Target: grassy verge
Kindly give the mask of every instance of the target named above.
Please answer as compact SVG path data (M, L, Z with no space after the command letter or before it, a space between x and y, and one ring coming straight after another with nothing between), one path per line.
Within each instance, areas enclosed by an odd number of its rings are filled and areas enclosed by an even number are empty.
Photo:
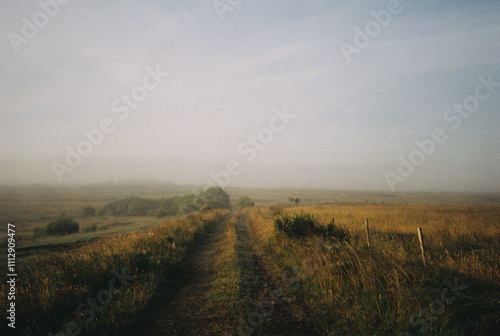
M211 211L200 214L195 214L167 222L148 231L108 237L67 253L60 253L31 259L18 264L19 283L17 285L17 314L16 329L20 335L48 335L63 332L67 335L116 335L131 325L151 301L153 294L168 273L182 261L190 247L195 243L205 228L221 220L223 216L220 212ZM7 292L6 281L2 281L0 289L3 293ZM0 306L4 307L7 299L2 296ZM2 323L0 333L4 335L5 329ZM172 241L176 242L176 248L172 248Z
M252 232L256 241L286 276L286 281L305 306L309 308L318 322L332 335L500 335L500 238L499 207L363 206L346 205L342 206L316 206L295 208L291 211L306 211L325 222L335 216L335 222L351 233L348 241L342 242L316 237L301 239L291 239L274 231L272 211L264 208L246 211ZM416 227L423 227L427 240L428 266L423 267L416 235ZM371 220L373 230L371 247L367 247L363 225L365 217Z
M239 265L237 255L237 238L235 226L236 219L234 215L225 223L221 240L217 245L214 257L215 257L213 267L214 271L211 278L210 290L208 294L210 304L215 309L226 312L233 311L240 308L239 300L240 300L239 294L241 283L241 275L239 271Z

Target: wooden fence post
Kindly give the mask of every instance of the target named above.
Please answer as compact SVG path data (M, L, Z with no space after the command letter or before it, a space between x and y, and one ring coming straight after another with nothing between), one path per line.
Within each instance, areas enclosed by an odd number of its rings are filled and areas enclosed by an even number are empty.
M426 265L425 248L423 235L422 232L421 228L418 228L417 231L420 245L422 257L423 263L425 267Z
M368 219L365 219L366 227L367 243L368 246L370 246L370 238L369 227L369 223Z

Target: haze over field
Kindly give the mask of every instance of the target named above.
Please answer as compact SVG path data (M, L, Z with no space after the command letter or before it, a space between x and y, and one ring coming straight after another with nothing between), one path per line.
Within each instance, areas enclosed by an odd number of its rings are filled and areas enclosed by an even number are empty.
M246 1L233 5L218 1L72 1L41 6L37 1L1 2L0 8L0 183L40 183L71 184L135 178L202 184L215 181L230 186L259 187L290 187L391 190L500 191L500 83L500 1L401 1L398 6L395 1L295 1Z

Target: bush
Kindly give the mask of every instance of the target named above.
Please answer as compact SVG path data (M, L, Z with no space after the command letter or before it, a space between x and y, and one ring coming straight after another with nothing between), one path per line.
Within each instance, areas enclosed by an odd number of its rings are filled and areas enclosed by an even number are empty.
M291 238L302 238L312 234L316 233L317 224L315 220L311 214L302 213L298 214L295 214L291 216L285 213L284 213L277 216L274 220L274 225L277 230L285 233Z
M349 235L348 231L343 229L336 226L333 218L332 221L325 226L318 227L317 230L317 234L319 234L327 238L334 238L340 241L341 241L345 240L348 236Z
M96 209L90 206L87 206L83 208L82 215L84 217L92 217L96 215Z
M335 225L333 219L330 223L323 225L316 220L311 214L303 213L291 215L284 213L277 216L274 220L274 225L276 230L283 232L290 238L303 238L312 235L322 236L326 238L334 238L341 241L344 240L348 237L348 231L340 228Z
M61 217L51 222L45 227L46 235L63 235L75 233L79 232L79 224L73 220L62 215Z

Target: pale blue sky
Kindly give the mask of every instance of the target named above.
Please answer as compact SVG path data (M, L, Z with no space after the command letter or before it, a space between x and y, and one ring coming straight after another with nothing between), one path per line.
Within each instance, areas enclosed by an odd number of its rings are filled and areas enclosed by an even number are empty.
M37 1L1 2L0 8L0 184L14 182L59 183L52 166L54 161L65 164L66 146L74 148L85 138L81 130L96 128L104 117L111 119L116 127L77 167L64 174L64 183L135 178L153 178L185 183L205 183L210 181L210 172L222 170L230 159L240 162L243 170L230 183L237 186L293 186L326 188L390 190L384 173L397 173L400 155L406 158L417 148L414 140L428 138L436 127L443 128L448 136L413 174L396 184L396 190L447 190L500 191L500 87L455 131L443 119L444 111L464 101L479 86L478 75L500 82L500 1L401 1L402 13L392 15L391 22L348 62L342 53L341 44L354 44L356 26L361 28L374 19L370 14L387 8L389 1L243 1L220 19L212 1L71 1L65 5L30 39L15 52L8 39L11 33L22 36L23 16L30 20L41 8ZM268 126L273 110L285 108L297 116L249 164L237 149L238 145ZM125 120L119 120L111 108L112 102L142 83L148 65L170 73Z

